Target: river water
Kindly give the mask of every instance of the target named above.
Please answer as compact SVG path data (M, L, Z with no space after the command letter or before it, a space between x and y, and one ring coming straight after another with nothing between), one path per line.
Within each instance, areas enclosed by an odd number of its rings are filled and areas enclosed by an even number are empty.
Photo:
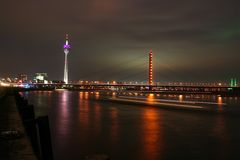
M217 96L201 95L154 95L158 98L171 99L182 101L187 100L216 102L215 108L217 113L212 113L178 110L169 110L143 105L135 105L114 103L100 100L102 97L111 96L115 96L115 94L110 93L67 91L34 91L32 92L23 92L22 95L28 99L30 104L35 106L36 116L49 115L54 155L54 160L77 160L81 159L87 155L102 154L107 155L114 160L145 160L192 159L211 160L216 159L220 160L231 159L240 159L240 97L230 97L226 98ZM229 114L221 113L222 110L230 110ZM130 96L137 96L134 93Z

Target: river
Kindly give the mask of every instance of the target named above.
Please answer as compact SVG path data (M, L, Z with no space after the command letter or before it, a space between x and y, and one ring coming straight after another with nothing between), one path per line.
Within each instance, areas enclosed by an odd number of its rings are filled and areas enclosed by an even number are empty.
M105 101L101 101L102 97L112 96L112 93L67 91L34 91L20 93L29 100L29 103L35 106L36 116L49 115L53 148L54 156L54 160L77 160L81 159L87 155L100 154L108 155L112 160L147 160L190 159L212 160L215 159L221 160L230 159L240 159L240 115L240 97L227 97L229 98L207 95L155 95L165 99L173 99L181 101L186 100L216 102L217 113L212 113L165 109L143 105L135 105L115 103ZM232 114L219 113L224 109L230 110ZM228 104L223 108L222 104L224 103Z

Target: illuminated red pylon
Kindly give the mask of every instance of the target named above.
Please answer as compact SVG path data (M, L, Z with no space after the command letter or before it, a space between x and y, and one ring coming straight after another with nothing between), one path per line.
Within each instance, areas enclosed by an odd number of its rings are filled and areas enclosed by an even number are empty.
M149 85L153 85L153 55L152 50L150 50L149 57Z

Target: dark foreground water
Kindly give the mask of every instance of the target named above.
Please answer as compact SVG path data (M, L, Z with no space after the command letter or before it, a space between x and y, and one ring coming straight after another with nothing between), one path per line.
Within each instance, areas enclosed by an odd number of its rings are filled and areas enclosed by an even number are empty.
M86 155L99 154L105 154L109 156L114 160L150 160L173 159L212 159L222 160L229 159L240 159L240 118L239 114L215 114L203 112L195 112L183 111L160 109L159 107L141 106L112 103L99 100L103 95L97 92L46 91L48 92L29 92L21 93L35 106L36 116L49 114L52 136L54 155L54 160L78 160ZM221 104L216 106L221 113L222 108L221 103L227 103L226 108L235 113L240 113L240 98L236 97L226 98L211 96L201 96L203 95L193 96L189 95L187 96L179 96L180 100L185 99L189 100L208 101L217 102ZM178 99L177 95L157 95L165 98Z

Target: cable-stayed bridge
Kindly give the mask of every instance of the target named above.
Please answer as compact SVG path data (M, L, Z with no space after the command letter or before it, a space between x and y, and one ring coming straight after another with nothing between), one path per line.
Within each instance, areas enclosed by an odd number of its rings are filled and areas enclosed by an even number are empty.
M202 94L200 93L207 94L235 94L240 95L240 88L236 86L231 86L226 84L216 83L218 84L202 83L158 83L154 82L154 73L153 54L151 50L148 55L148 58L144 57L139 57L141 58L148 59L148 61L145 60L144 64L138 64L134 67L144 66L146 69L136 74L127 75L123 76L123 80L129 79L129 77L133 77L139 74L144 74L146 78L140 82L139 81L131 82L118 82L116 81L104 83L102 82L96 81L92 83L87 81L78 82L72 83L74 82L66 83L57 83L43 84L39 83L31 84L27 87L30 89L42 90L55 89L83 90L103 90L120 91L118 92L125 91L133 91L148 92L171 93L179 93L181 94L188 93L192 94L197 93ZM115 71L117 70L110 70L110 74L109 77L114 77L114 75L124 75L126 70L121 71L121 70ZM87 75L82 76L86 79L94 75L102 75L100 74L107 71L103 69ZM124 65L123 63L119 65ZM106 69L109 70L109 68Z

